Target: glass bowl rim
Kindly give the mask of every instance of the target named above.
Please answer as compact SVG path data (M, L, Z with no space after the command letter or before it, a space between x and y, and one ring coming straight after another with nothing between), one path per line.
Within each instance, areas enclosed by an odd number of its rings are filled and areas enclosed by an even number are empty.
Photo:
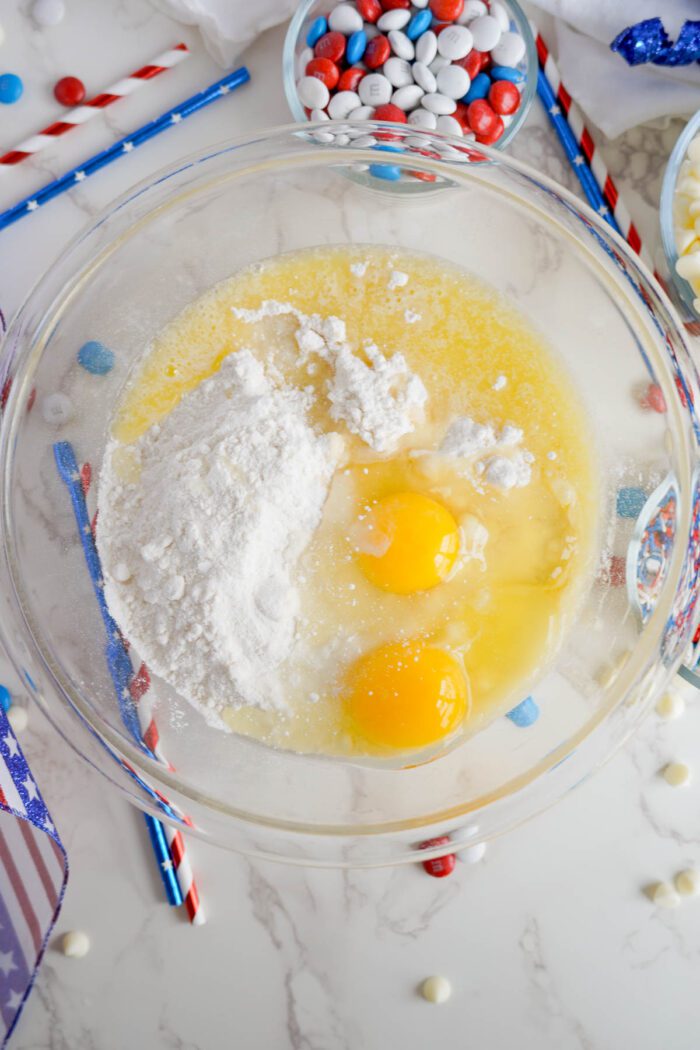
M677 273L676 264L678 257L675 240L673 214L674 195L680 169L685 159L690 142L700 131L700 108L689 120L678 138L670 155L662 183L660 199L660 225L662 244L672 284L681 301L689 310L694 318L700 315L692 304L697 297L689 283Z

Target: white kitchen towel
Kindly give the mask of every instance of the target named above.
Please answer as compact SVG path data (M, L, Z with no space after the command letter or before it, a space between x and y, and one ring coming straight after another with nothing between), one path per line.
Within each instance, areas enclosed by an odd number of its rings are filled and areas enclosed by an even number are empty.
M186 24L198 26L210 55L224 67L230 67L238 56L261 32L289 18L298 5L298 0L152 0L155 6L170 16Z
M546 41L556 56L563 82L593 123L611 138L638 124L664 117L689 115L700 107L700 68L697 64L674 68L650 65L630 67L620 55L610 51L610 44L622 30L643 20L660 17L671 40L675 40L684 21L700 19L700 0L531 0L536 21L538 7L556 17L555 41Z

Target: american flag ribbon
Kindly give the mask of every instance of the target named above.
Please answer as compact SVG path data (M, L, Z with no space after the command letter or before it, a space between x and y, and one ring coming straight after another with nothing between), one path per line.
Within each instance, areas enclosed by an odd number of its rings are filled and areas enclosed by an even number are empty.
M0 708L0 1046L5 1047L16 1025L29 994L61 906L68 876L68 864L65 851L24 756L2 708Z

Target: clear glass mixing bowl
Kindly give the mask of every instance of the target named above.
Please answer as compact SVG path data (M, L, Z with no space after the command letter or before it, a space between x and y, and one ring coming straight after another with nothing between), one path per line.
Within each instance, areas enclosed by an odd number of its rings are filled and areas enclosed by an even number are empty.
M489 839L553 802L600 764L628 736L680 664L696 626L695 593L699 541L697 377L676 317L657 285L621 240L584 205L558 186L499 152L461 147L442 157L434 150L434 132L421 145L392 125L402 150L391 162L436 178L422 194L398 195L390 183L366 185L358 178L378 157L372 151L315 142L313 125L277 129L188 158L122 197L67 248L31 293L6 334L0 376L7 398L1 426L2 536L0 629L6 649L39 705L74 748L138 806L191 822L196 832L233 849L300 863L356 866L408 862L445 852L444 845L421 850L424 840L451 833L459 841ZM188 303L239 268L289 249L343 243L371 243L429 252L489 281L524 312L566 364L587 407L604 474L598 568L573 631L533 693L542 713L534 725L523 729L504 718L434 761L413 768L391 769L276 751L238 736L216 732L158 682L140 699L142 682L123 666L119 699L105 659L106 645L115 656L86 567L68 489L55 470L54 442L71 442L78 462L99 471L111 412L146 343ZM108 375L92 375L78 365L75 354L87 340L99 340L115 351L116 365ZM153 708L161 740L152 754L132 737L135 709L130 694ZM666 411L645 410L639 402L651 382L665 399ZM94 514L94 485L87 501Z

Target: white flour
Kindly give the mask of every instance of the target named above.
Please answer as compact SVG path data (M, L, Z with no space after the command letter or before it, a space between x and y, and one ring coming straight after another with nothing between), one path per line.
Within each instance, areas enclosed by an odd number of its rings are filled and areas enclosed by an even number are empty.
M292 579L294 566L319 522L331 478L343 449L339 435L318 436L305 421L309 397L301 391L275 389L250 351L242 350L226 358L218 373L185 397L162 423L153 427L132 446L141 474L132 484L120 480L119 462L125 451L116 441L108 445L100 478L98 544L104 572L106 600L118 624L151 668L204 713L211 725L223 726L218 713L228 705L252 704L265 708L284 707L283 689L276 670L289 653L294 637L298 598Z
M522 447L523 433L521 429L509 424L504 425L500 433L490 424L480 424L468 417L460 417L450 425L437 451L413 453L428 471L448 459L458 475L469 479L480 492L485 484L505 490L528 485L531 480L534 456Z

